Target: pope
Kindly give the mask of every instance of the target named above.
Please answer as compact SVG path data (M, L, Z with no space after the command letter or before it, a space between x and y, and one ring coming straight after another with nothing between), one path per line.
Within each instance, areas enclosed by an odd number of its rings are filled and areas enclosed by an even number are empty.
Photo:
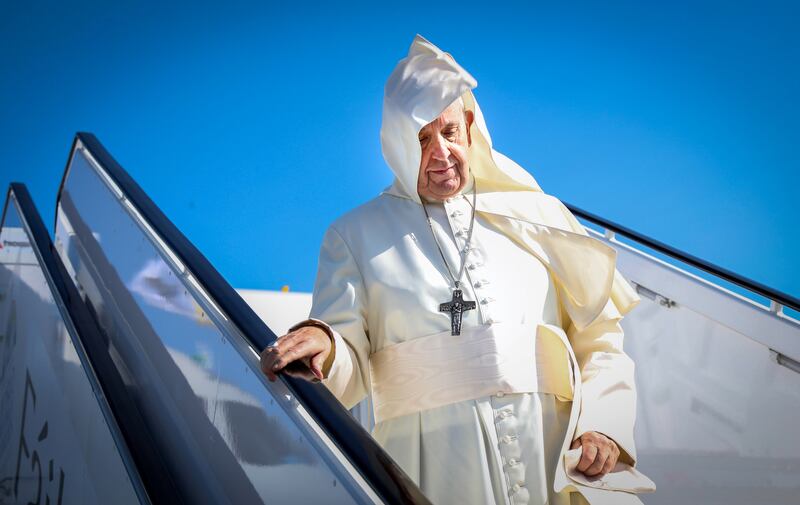
M260 354L262 370L271 381L297 359L308 364L307 379L319 379L349 409L370 394L375 418L374 437L435 504L502 504L641 503L636 494L655 490L651 481L637 470L633 434L636 406L633 361L624 353L621 320L640 300L616 268L615 249L592 237L558 199L543 192L530 173L493 149L487 126L471 90L478 84L452 57L418 35L385 84L381 143L384 157L396 178L379 196L337 219L327 230L322 244L310 318L299 323Z

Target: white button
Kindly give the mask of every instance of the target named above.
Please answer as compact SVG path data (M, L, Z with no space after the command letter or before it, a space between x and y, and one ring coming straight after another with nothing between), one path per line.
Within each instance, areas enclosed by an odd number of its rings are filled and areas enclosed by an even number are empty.
M511 489L514 493L518 492L521 488L522 487L518 484L514 484Z
M492 324L494 321L494 319L490 317L486 318L485 322L488 324Z
M508 444L511 442L511 437L507 435L505 436L503 436L500 440L501 443Z
M483 285L481 281L478 281L474 283L474 287L476 288L480 288Z
M498 391L496 394L497 397L503 397L505 393L502 391Z
M462 215L463 214L460 210L456 210L451 213L451 217L455 217L454 218Z
M508 465L511 466L515 466L519 463L518 462L516 459L512 458L508 460Z
M481 304L485 305L489 303L489 302L488 298L482 298L480 301Z
M473 263L471 263L466 267L470 270L474 270L476 267L477 266Z

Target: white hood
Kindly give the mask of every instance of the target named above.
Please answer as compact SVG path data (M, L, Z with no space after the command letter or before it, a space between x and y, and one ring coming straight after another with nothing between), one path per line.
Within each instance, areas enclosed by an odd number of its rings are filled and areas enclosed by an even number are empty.
M395 182L383 192L422 204L416 188L421 154L418 136L420 129L437 117L454 101L463 96L465 108L474 112L474 121L471 128L470 169L477 187L477 211L495 227L543 262L553 274L562 293L562 303L577 327L581 329L598 320L620 318L639 302L640 298L616 269L616 251L607 244L588 235L585 229L560 200L543 192L533 177L513 161L492 149L490 136L480 109L471 91L477 84L476 80L450 56L417 34L406 57L399 62L386 83L381 134L382 151L385 159L395 175Z
M383 156L396 176L389 193L420 201L417 192L417 183L421 154L418 136L420 129L439 116L446 108L460 97L464 99L465 109L473 111L475 119L471 129L473 143L470 148L470 168L481 193L496 191L541 191L533 177L513 161L492 149L491 140L481 111L471 91L478 82L450 56L418 34L412 43L407 56L398 63L385 85L381 139Z

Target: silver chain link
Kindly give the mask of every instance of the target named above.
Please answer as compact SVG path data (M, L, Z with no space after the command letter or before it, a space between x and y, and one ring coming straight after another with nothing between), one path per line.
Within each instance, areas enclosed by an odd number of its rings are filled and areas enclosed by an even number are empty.
M459 289L461 279L463 275L466 265L466 256L469 252L475 221L476 206L477 184L473 177L473 191L472 214L466 244L463 250L460 254L461 260L461 265L457 279L453 274L447 261L434 231L431 219L429 215L424 201L421 199L422 206L434 239L435 243L448 272L454 283L455 289Z

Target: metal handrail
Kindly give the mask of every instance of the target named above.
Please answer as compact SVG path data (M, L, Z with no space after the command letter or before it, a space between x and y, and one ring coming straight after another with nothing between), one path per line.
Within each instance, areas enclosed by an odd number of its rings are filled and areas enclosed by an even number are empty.
M573 214L613 232L620 234L652 249L695 267L767 298L791 309L800 311L800 299L743 276L678 249L626 227L598 216L573 205L563 202Z

